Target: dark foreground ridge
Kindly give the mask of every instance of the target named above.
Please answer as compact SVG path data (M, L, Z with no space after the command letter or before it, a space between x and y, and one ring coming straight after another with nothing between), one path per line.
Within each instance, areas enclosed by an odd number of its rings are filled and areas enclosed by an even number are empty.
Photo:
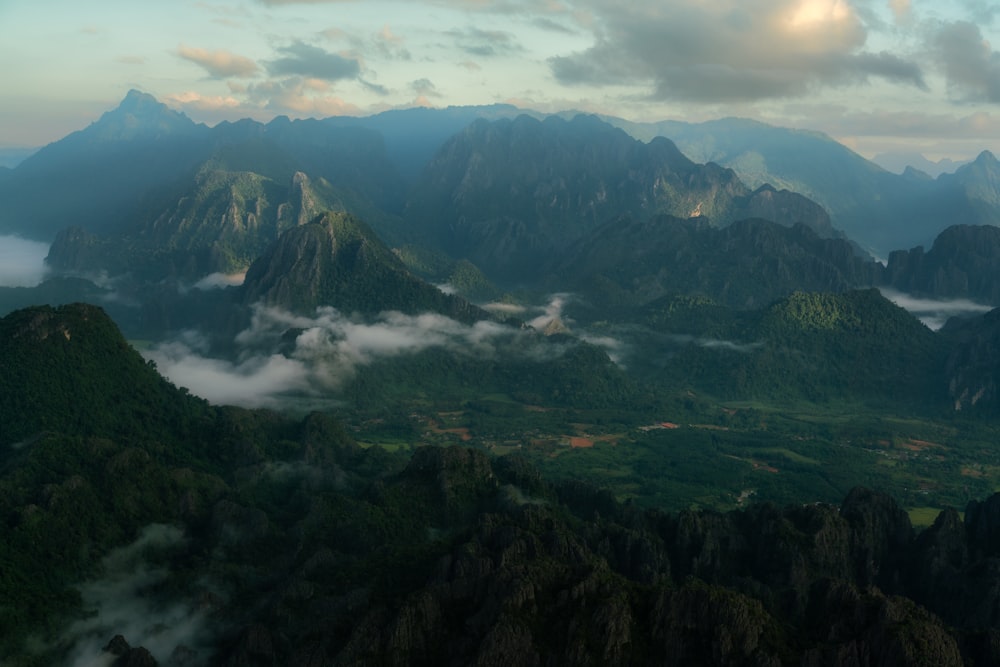
M994 582L1000 549L1000 495L969 506L964 524L954 511L943 512L933 527L916 536L905 513L888 496L859 487L838 507L818 505L781 508L766 504L724 514L705 512L658 513L623 506L599 490L579 484L548 485L517 458L491 459L476 450L421 448L399 474L372 484L351 500L328 493L283 527L259 508L222 500L213 507L203 550L224 552L243 589L232 593L250 604L238 613L230 601L211 612L216 621L231 628L211 649L213 664L238 665L533 665L556 664L587 665L928 665L997 664L995 609L1000 601ZM232 535L243 535L252 557L231 543Z
M0 461L0 564L0 660L11 665L61 664L79 657L122 665L549 665L985 665L1000 662L1000 494L968 506L963 520L955 510L944 510L931 527L916 535L907 514L886 494L856 487L839 506L762 504L731 512L646 510L618 502L611 494L580 482L550 483L517 454L497 458L467 447L420 447L410 457L356 444L335 419L317 412L298 420L268 412L212 407L163 381L122 338L100 308L75 305L20 311L0 321L0 359L16 381L3 383L2 405L14 405L12 394L36 397L34 407L7 412ZM92 418L65 408L76 400L95 408ZM97 394L114 391L114 406L90 403Z

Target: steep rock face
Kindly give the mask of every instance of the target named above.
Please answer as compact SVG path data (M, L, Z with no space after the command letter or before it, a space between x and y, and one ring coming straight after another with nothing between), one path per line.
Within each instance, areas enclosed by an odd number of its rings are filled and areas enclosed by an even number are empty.
M943 188L959 192L977 224L1000 224L1000 163L990 151L985 150L972 162L962 166L952 174L944 174L939 180Z
M1000 310L993 310L980 317L957 321L953 320L941 331L951 343L951 350L945 366L945 377L949 394L955 410L975 410L993 414L1000 406L1000 396L998 392L998 363L1000 359Z
M108 248L110 244L106 238L97 236L80 227L66 227L59 231L54 240L45 259L46 265L60 272L78 274L93 270L97 267L102 267L114 273L121 271L124 265L119 261L114 261L109 267L105 262L109 257Z
M212 273L235 273L245 270L281 232L315 217L324 210L340 206L337 195L325 180L314 184L305 173L296 172L287 183L278 183L255 172L234 172L206 167L202 169L176 199L152 218L124 234L101 237L76 227L63 230L57 235L46 261L54 271L76 273L104 273L113 276L127 273L142 282L157 282L167 279L194 281Z
M658 135L669 137L693 160L701 162L713 161L734 170L745 183L754 188L767 183L797 192L816 201L830 212L833 225L869 251L883 257L895 250L927 243L942 230L958 220L974 224L996 224L999 209L995 203L1000 195L995 158L989 153L981 155L975 164L965 165L954 174L943 174L935 180L919 172L891 173L822 133L775 127L747 119L727 118L700 123L669 121L652 124L613 122L645 140Z
M277 305L297 313L312 314L318 306L332 306L343 312L371 315L390 310L413 314L433 311L464 321L490 318L487 314L459 297L447 295L409 273L394 254L361 222L346 214L325 213L308 224L289 229L248 269L242 291L244 302Z
M913 530L907 513L887 495L862 488L854 488L841 505L840 513L850 526L856 543L851 550L855 554L853 579L863 586L877 585L884 590L893 591L900 589L905 550L913 541Z
M714 164L698 165L685 158L672 142L661 137L645 145L592 117L579 116L569 122L555 117L540 121L524 116L511 121L478 121L448 142L426 169L407 205L406 219L428 231L430 238L456 257L466 257L495 277L509 281L535 271L538 261L559 253L613 217L628 215L641 220L655 214L668 214L682 218L704 216L720 227L758 210L774 214L778 223L789 225L799 222L828 227L829 222L817 207L805 205L801 197L769 189L752 193L731 171Z
M825 209L814 201L801 194L785 190L778 191L772 185L764 184L745 198L740 207L740 213L748 218L760 218L778 222L786 226L794 224L803 224L822 238L831 238L837 235L832 225L829 215Z
M955 667L965 664L956 641L936 617L906 598L885 595L878 589L859 587L842 582L823 581L815 585L807 616L818 645L805 651L800 664L804 666L891 665L947 665Z
M954 225L941 232L928 252L921 246L908 250L896 250L889 255L883 283L898 290L919 296L943 299L963 298L995 306L1000 305L1000 228L986 225Z

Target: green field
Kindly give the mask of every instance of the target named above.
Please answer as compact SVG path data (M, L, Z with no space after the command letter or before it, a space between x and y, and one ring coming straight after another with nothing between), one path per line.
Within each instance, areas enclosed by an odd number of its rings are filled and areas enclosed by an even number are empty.
M454 405L435 405L414 402L407 410L407 425L376 420L363 423L348 413L343 414L360 442L378 444L394 451L424 444L474 446L498 455L519 455L528 458L547 478L583 480L610 490L619 499L668 510L687 508L733 509L751 502L769 501L783 505L815 502L840 503L852 487L860 485L888 492L910 511L915 525L928 526L943 507L963 508L970 499L986 497L1000 487L1000 453L994 445L1000 432L989 422L886 413L853 403L813 403L715 402L704 396L696 400L665 402L661 411L583 410L521 403L506 395L493 394Z

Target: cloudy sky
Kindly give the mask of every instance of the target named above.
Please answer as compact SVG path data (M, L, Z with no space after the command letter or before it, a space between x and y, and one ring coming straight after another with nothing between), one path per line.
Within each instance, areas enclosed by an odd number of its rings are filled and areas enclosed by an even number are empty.
M0 148L42 145L88 125L135 87L210 125L222 119L359 115L414 105L445 106L507 102L544 111L574 109L612 114L633 120L700 120L737 115L781 125L822 130L868 156L887 150L917 150L932 158L969 158L985 148L1000 152L1000 3L993 0L669 0L245 0L0 0Z

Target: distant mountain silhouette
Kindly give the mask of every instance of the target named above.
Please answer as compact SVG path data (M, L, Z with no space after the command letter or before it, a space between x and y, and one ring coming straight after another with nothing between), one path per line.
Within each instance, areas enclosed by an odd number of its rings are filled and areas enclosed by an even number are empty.
M929 243L940 231L953 224L997 224L1000 215L994 200L1000 195L1000 184L986 175L994 169L987 157L976 161L979 166L968 170L969 164L935 180L912 169L901 174L891 173L821 133L777 127L745 119L729 118L699 123L668 121L657 123L635 123L608 117L609 122L624 128L640 139L649 140L657 136L669 137L693 160L701 162L713 161L733 169L751 188L766 183L798 192L821 204L830 213L832 224L867 250L883 257L893 250Z

